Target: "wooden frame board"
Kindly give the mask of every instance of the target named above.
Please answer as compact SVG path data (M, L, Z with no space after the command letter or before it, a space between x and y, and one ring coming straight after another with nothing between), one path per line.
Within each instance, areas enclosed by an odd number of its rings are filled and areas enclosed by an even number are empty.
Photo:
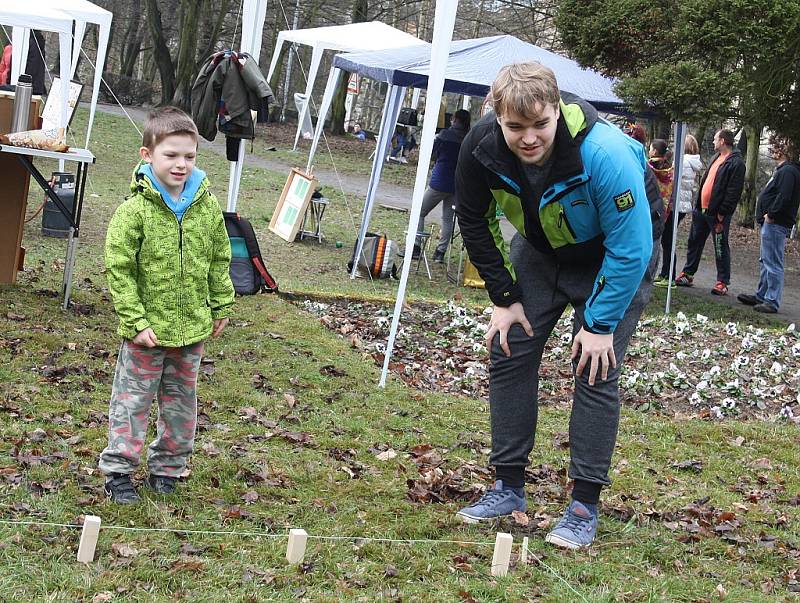
M57 129L59 119L61 86L59 77L54 77L50 89L44 109L42 113L42 129ZM71 81L69 85L68 116L66 127L69 127L75 114L76 110L84 85L78 82Z
M277 204L269 225L269 230L276 234L288 242L294 241L300 228L312 194L316 188L317 182L313 175L304 172L297 168L292 168Z

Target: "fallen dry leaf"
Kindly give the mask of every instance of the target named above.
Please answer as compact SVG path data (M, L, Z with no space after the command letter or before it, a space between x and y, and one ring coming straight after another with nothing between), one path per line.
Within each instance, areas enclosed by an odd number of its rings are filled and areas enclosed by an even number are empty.
M515 523L520 526L524 527L528 526L530 520L528 515L524 512L516 510L512 511L512 516Z

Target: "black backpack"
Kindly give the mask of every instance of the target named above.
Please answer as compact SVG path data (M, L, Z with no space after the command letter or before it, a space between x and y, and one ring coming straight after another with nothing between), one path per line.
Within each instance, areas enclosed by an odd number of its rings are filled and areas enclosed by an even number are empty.
M248 295L260 292L278 292L278 284L266 269L252 224L246 219L233 212L223 212L226 229L231 243L232 255L230 270L230 274L236 294L243 295Z
M410 126L418 126L418 118L417 111L414 109L409 107L405 107L400 110L400 112L398 116L397 123Z

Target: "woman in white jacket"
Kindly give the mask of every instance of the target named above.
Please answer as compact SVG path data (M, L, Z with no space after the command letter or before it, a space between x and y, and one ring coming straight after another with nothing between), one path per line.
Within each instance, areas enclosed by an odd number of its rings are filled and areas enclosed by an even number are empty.
M681 180L677 196L678 220L679 224L693 209L697 176L703 168L699 153L699 146L697 141L692 135L687 134L685 141ZM667 219L662 239L663 249L672 249L672 243L674 211L671 211ZM664 254L660 275L654 280L654 284L666 286L670 264L668 256ZM675 256L673 266L677 266L677 257ZM672 280L675 278L675 268L673 268Z

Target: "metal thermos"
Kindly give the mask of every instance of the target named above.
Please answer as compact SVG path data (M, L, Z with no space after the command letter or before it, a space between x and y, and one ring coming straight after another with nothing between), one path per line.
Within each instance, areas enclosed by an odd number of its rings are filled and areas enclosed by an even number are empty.
M27 74L21 74L17 82L14 100L11 128L11 133L29 130L29 125L30 109L32 93L32 77Z

